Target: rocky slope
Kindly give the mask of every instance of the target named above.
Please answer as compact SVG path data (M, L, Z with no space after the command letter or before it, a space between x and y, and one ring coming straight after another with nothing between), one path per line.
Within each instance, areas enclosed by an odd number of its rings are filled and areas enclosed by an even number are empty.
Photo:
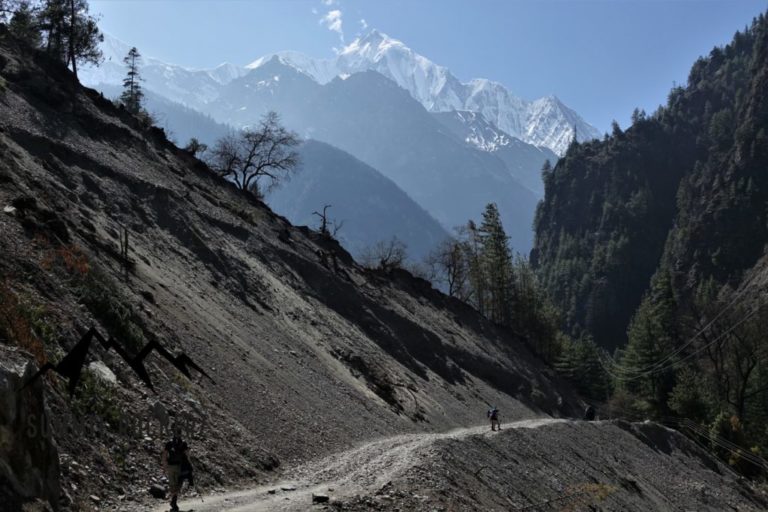
M517 428L466 436L444 437L412 454L413 464L400 472L384 485L356 498L340 500L339 510L430 511L488 510L493 511L585 510L627 512L695 510L713 512L725 510L756 511L765 510L768 500L764 494L757 493L749 483L710 458L708 454L679 433L653 423L629 423L622 421L587 422L547 422L534 428Z
M161 130L147 128L92 90L71 91L68 71L0 34L0 205L0 270L4 308L2 342L30 360L57 362L92 325L134 352L154 338L171 351L188 353L213 379L185 378L163 360L150 356L148 367L158 394L147 389L115 354L94 346L89 361L104 363L87 372L73 398L68 397L65 380L52 376L44 382L55 440L59 447L63 502L80 511L128 500L148 500L147 487L162 480L156 460L164 427L176 420L187 425L203 487L258 481L280 466L328 453L367 438L411 431L440 430L476 423L490 401L520 417L534 413L569 414L579 408L576 398L530 353L525 342L499 330L469 308L432 290L428 284L398 270L388 276L362 270L337 243L291 225L254 199L213 176L204 165L169 143ZM120 241L125 227L129 238L128 261L121 258Z

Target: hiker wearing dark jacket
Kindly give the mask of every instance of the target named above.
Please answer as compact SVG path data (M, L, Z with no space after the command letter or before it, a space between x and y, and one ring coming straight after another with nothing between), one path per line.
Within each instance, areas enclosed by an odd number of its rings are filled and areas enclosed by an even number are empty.
M178 496L180 492L182 484L182 466L189 464L187 452L188 452L188 444L181 439L181 428L175 425L172 430L174 435L171 440L165 444L162 456L162 464L168 479L169 489L171 497L171 511L175 512L179 510L177 503Z
M499 411L495 405L487 411L487 417L490 419L492 431L496 431L498 426L498 430L501 430L500 426L499 415Z

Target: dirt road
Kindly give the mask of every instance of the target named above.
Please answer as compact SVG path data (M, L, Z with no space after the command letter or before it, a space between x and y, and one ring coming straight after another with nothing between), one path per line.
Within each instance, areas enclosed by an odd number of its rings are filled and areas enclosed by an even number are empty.
M479 435L504 435L504 430L500 433L494 433L485 425L442 433L409 434L396 436L379 440L299 466L287 473L284 479L269 485L246 490L205 497L204 504L199 498L186 500L179 504L181 510L193 510L197 512L257 512L266 511L279 512L312 509L312 494L323 494L338 498L371 494L419 461L419 454L438 440ZM504 429L536 428L565 421L561 419L537 418L503 424ZM166 511L168 506L157 508L157 512Z

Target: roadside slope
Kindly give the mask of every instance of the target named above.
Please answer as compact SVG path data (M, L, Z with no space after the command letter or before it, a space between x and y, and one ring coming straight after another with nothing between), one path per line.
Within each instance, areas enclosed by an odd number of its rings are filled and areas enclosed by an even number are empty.
M115 377L104 380L91 370L73 398L68 396L64 380L53 376L46 385L55 441L59 446L65 502L84 510L116 504L119 499L146 500L148 485L162 481L157 456L169 422L180 421L190 426L189 439L196 453L203 488L264 480L276 468L332 453L368 439L408 432L440 431L475 424L490 402L519 419L544 413L565 416L579 409L577 398L529 351L526 341L498 329L466 305L446 297L402 270L386 274L362 270L336 242L291 225L252 197L213 175L204 165L166 140L163 131L146 126L93 91L78 88L75 103L67 69L19 46L0 31L0 197L0 250L0 279L6 303L19 305L17 313L34 324L23 350L37 354L37 362L58 362L92 325L135 352L153 338L173 352L187 352L214 380L187 380L164 361L151 355L147 363L158 394L150 392L115 354L94 346L88 361L104 364ZM121 257L120 243L128 230L128 262ZM22 345L12 334L2 343Z

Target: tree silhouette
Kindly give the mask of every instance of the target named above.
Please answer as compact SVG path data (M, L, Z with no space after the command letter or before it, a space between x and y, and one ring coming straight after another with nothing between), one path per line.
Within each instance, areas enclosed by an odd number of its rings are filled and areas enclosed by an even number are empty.
M300 142L298 135L281 125L278 115L274 112L269 112L262 119L256 129L247 129L237 134L233 133L218 140L211 151L208 163L213 170L223 177L232 179L239 188L253 193L260 197L264 190L277 185L281 180L285 179L298 164L298 154L294 149ZM265 188L261 182L266 179L269 183Z
M124 59L124 62L128 69L126 76L123 80L123 87L124 91L121 95L120 100L129 112L135 114L139 114L142 109L142 102L144 95L140 83L141 79L139 69L141 62L141 56L136 47L132 47Z

